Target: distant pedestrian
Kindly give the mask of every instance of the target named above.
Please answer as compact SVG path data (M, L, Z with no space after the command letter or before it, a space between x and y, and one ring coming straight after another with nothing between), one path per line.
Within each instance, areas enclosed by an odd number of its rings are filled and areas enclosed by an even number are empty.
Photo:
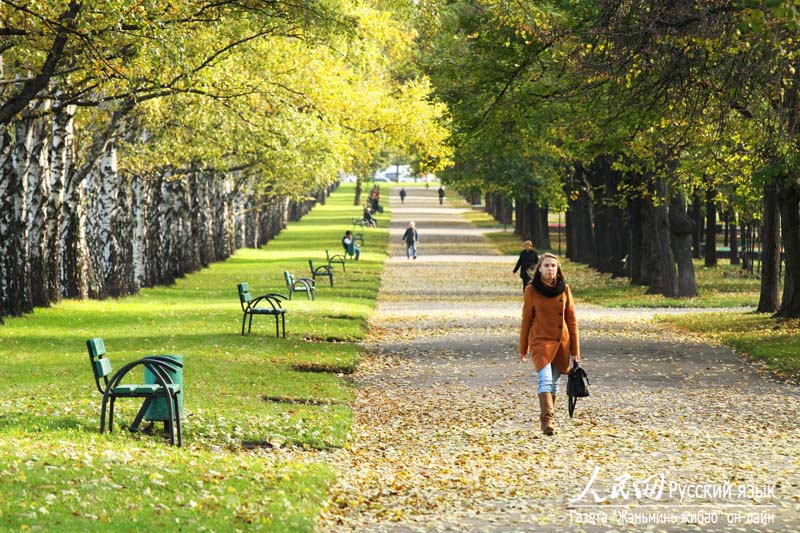
M541 412L540 417L541 431L546 435L552 435L554 431L554 413L560 375L569 372L570 364L579 363L581 359L578 327L573 298L558 259L553 253L543 253L534 271L532 280L525 290L520 335L519 353L521 362L530 354L537 376L537 390Z
M517 262L512 272L516 274L519 270L522 283L522 289L524 293L525 288L531 280L531 275L528 271L538 263L539 259L538 253L534 250L532 241L526 240L523 244L524 248L520 254Z
M415 261L417 257L417 251L418 233L415 227L415 222L411 221L404 233L402 239L406 246L406 251L407 259L413 258Z
M443 201L445 196L445 190L443 186L439 186L441 187L438 190L439 205L443 205Z
M401 204L404 204L404 201L407 194L405 189L404 187L400 189L399 195L401 200Z

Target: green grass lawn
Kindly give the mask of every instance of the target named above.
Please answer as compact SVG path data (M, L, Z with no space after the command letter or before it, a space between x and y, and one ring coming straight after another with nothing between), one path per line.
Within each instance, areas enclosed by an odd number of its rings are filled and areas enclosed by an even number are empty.
M0 529L151 530L160 527L219 530L253 527L276 531L311 530L333 474L325 464L297 462L270 447L330 448L344 445L352 415L345 403L353 394L345 376L354 370L362 351L354 342L363 338L367 320L375 306L388 237L386 229L356 228L365 238L360 262L348 262L346 274L336 265L335 287L320 279L316 301L307 301L303 292L287 303L287 339L276 338L273 317L255 316L251 336L240 336L242 314L235 284L246 280L254 294L286 291L282 271L291 270L298 277L309 276L308 258L324 264L326 249L341 254L340 238L361 209L352 205L354 185L343 185L327 200L260 250L241 249L230 259L179 280L174 286L143 290L138 296L100 301L66 301L23 317L10 319L0 329L0 386L5 391L0 402ZM84 341L91 337L103 337L114 368L149 353L180 354L184 357L185 415L184 448L172 448L159 436L133 435L117 426L114 434L98 434L100 396L94 384ZM115 422L128 423L139 408L139 399L118 400ZM377 218L387 227L388 211Z

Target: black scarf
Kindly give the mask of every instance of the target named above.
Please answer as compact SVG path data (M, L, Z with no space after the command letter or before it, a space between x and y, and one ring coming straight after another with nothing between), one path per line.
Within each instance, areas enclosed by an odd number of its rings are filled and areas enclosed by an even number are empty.
M565 283L563 279L558 279L555 286L545 285L540 276L536 276L533 281L533 285L536 291L546 297L553 297L561 295L565 289Z

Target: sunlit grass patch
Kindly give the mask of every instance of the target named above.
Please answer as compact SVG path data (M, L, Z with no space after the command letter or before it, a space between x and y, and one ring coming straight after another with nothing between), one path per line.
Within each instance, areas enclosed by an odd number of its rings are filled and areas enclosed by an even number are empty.
M139 531L160 528L229 530L251 526L273 531L310 530L333 473L323 464L297 463L269 456L269 449L327 449L343 446L350 428L352 388L343 374L356 368L363 350L355 343L364 338L367 322L375 307L388 238L387 229L354 229L365 234L360 262L348 262L346 273L337 264L334 288L320 280L315 301L309 301L302 292L285 302L287 338L276 338L273 317L255 316L251 335L241 336L242 313L235 284L248 281L254 295L272 292L287 294L282 272L289 270L299 277L309 276L308 258L323 265L326 251L341 253L340 239L361 209L353 204L353 186L345 186L261 249L242 249L229 259L178 280L174 286L146 289L134 297L96 301L67 301L6 322L0 329L0 380L0 465L0 489L0 524L3 529L42 529ZM98 433L101 397L95 387L85 345L89 337L103 337L114 369L147 354L179 354L183 356L185 397L184 448L172 448L164 441L157 423L153 434L131 434L126 430L142 400L122 399L116 402L114 434ZM306 367L326 368L343 372L308 372ZM266 444L252 452L254 442Z

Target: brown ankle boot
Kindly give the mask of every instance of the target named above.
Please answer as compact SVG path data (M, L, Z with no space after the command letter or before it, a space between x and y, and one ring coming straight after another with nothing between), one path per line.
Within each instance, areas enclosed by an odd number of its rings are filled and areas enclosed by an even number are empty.
M543 434L548 435L552 435L554 431L553 423L554 419L553 396L551 393L541 393L538 395L540 406L540 423Z

